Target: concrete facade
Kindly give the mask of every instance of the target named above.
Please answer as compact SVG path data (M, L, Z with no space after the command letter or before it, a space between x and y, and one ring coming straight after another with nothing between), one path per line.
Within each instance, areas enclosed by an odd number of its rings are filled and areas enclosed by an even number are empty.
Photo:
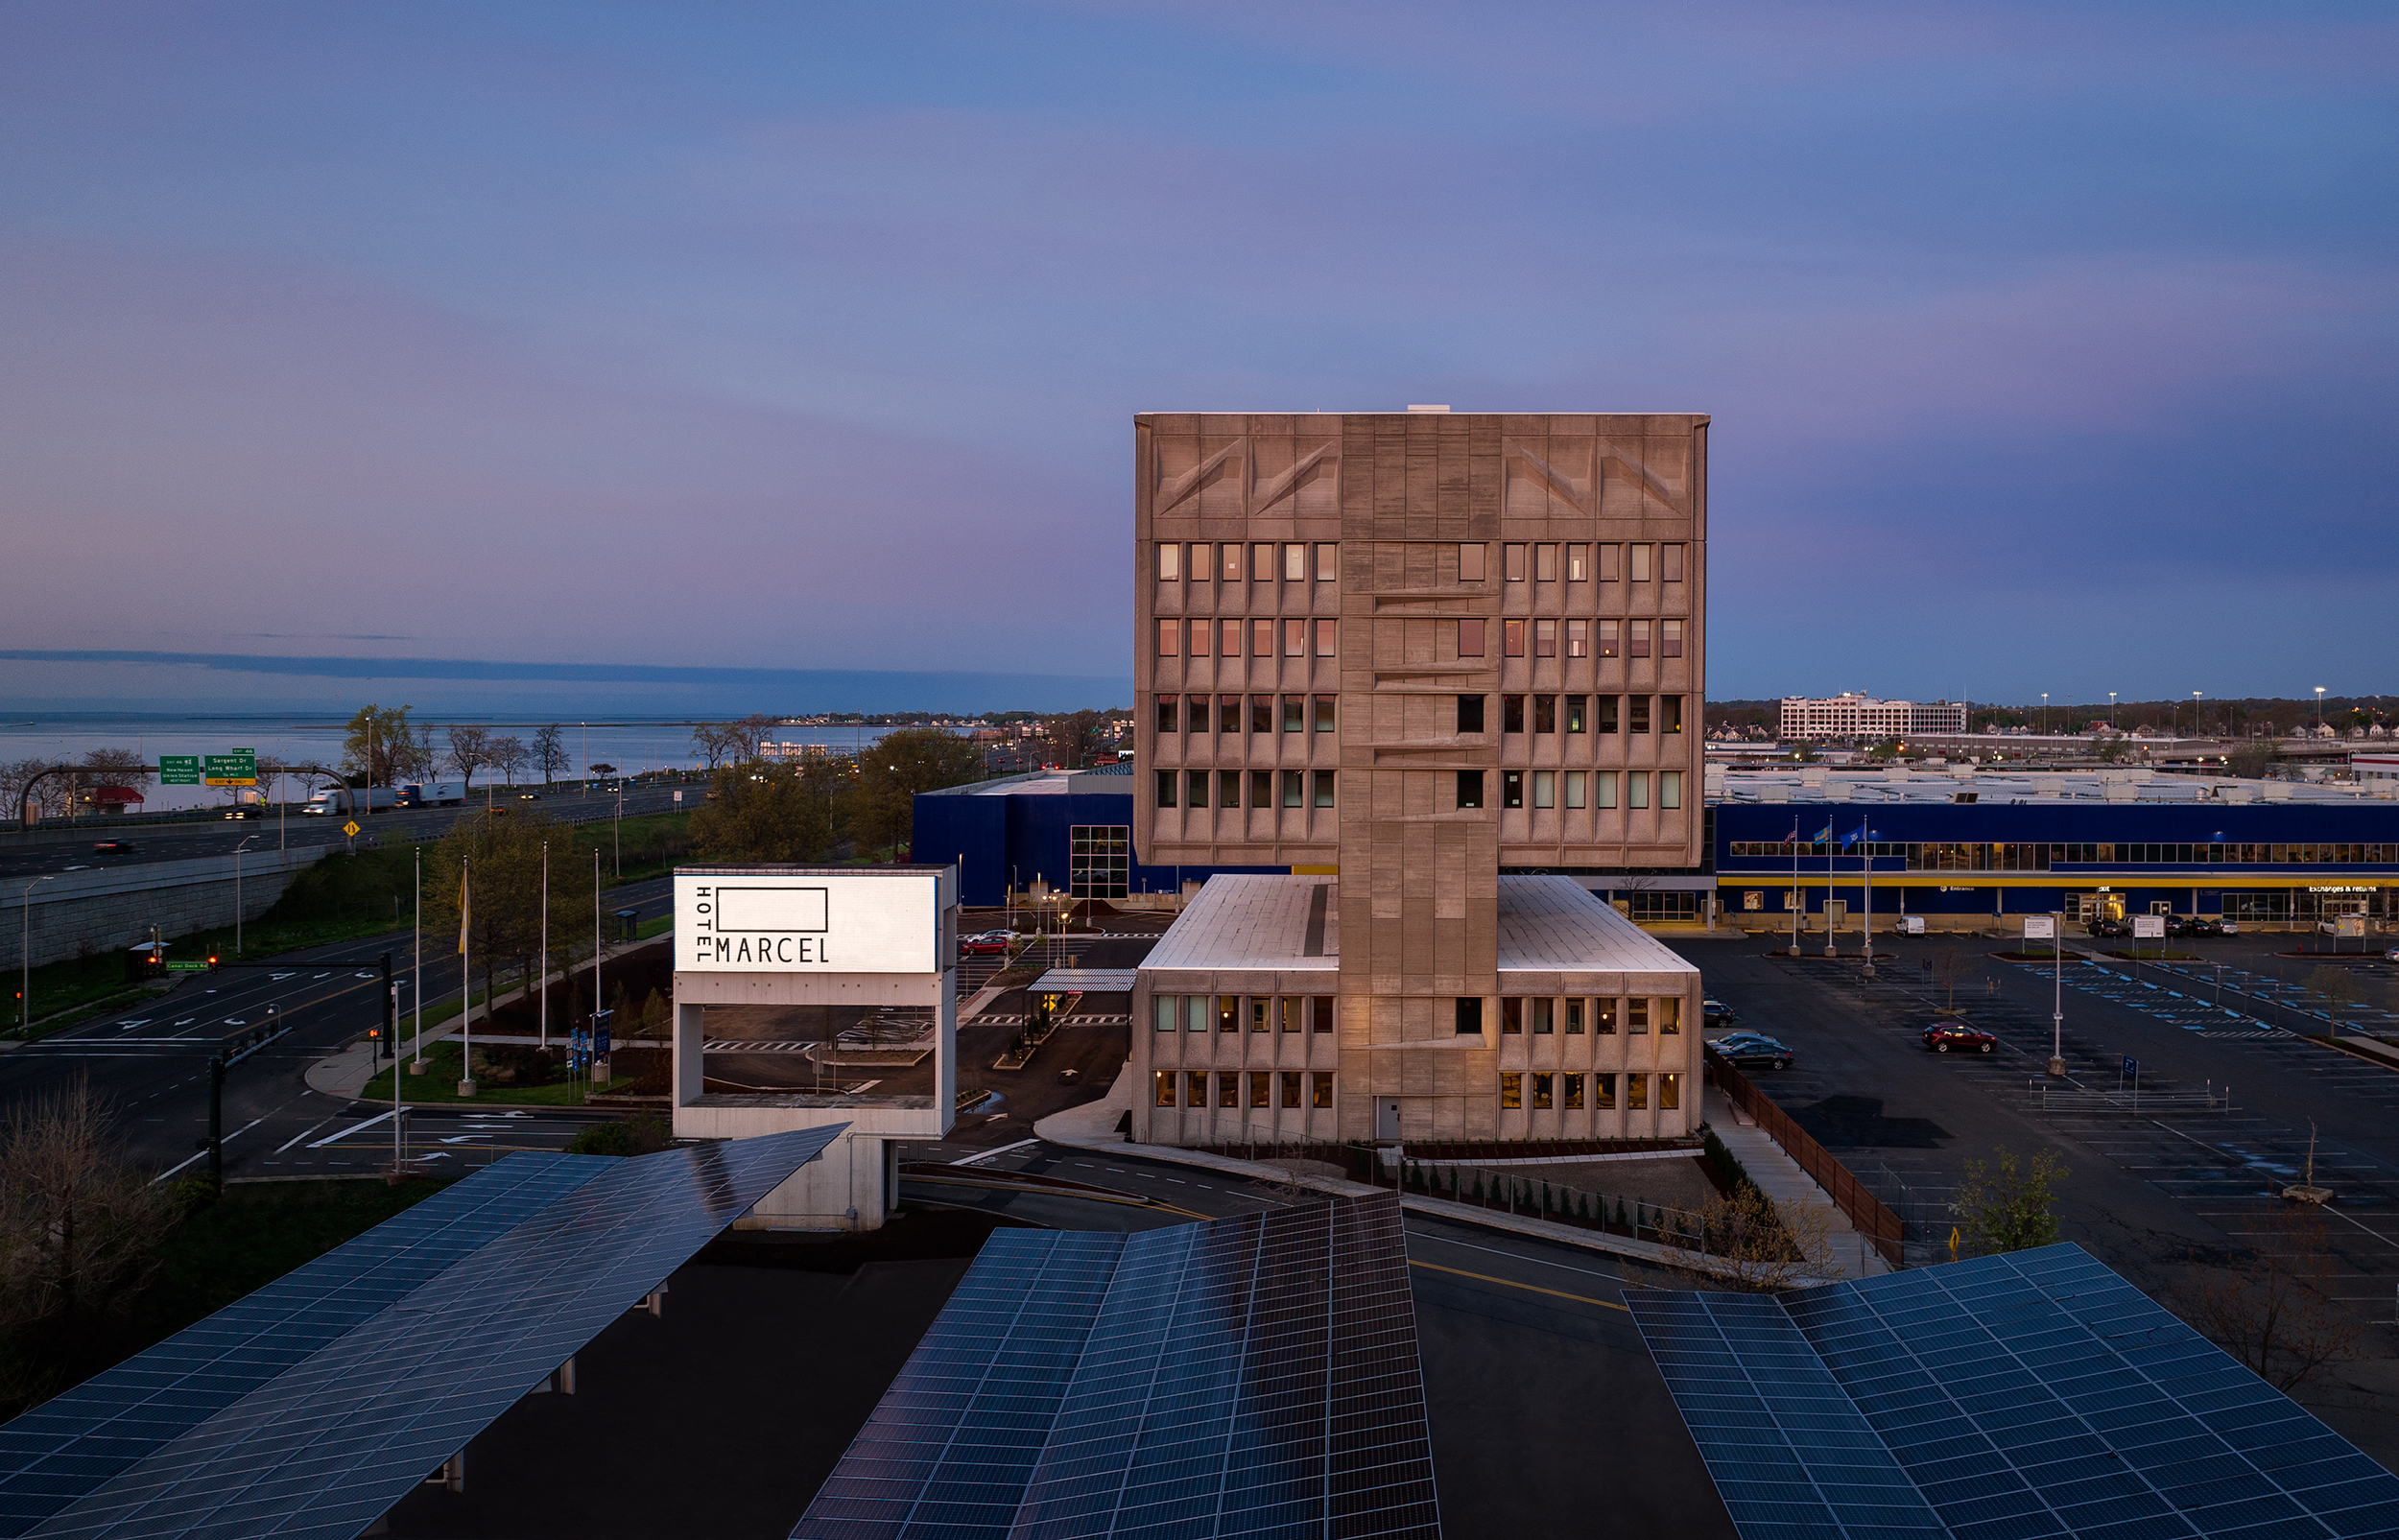
M25 879L12 880L0 893L0 969L21 967L21 944L30 927L30 947L34 965L128 948L150 939L154 925L168 939L234 921L237 888L243 920L255 920L277 902L297 873L327 853L323 846L301 849L250 851L241 855L238 883L234 857L217 856L136 864L63 873L27 888Z
M1375 1098L1397 1099L1411 1137L1493 1137L1499 1127L1502 1022L1498 884L1504 868L1582 871L1698 865L1701 843L1700 732L1704 679L1707 417L1698 415L1417 414L1151 415L1135 418L1136 839L1150 864L1289 865L1294 873L1340 876L1337 1027L1342 1138L1373 1137ZM1460 1032L1459 1001L1479 1001L1480 1028Z

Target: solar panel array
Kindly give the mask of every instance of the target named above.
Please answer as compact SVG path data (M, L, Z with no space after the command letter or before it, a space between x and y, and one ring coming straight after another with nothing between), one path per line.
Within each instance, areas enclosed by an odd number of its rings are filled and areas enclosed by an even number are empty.
M1630 1291L1625 1295L1744 1540L1827 1540L1846 1536L1953 1536L1974 1540L2101 1535L2135 1540L2240 1535L2261 1540L2399 1534L2399 1480L2076 1245L2062 1244L1771 1296Z
M0 1430L0 1447L13 1462L11 1492L29 1507L59 1500L14 1532L44 1536L355 1536L738 1217L842 1133L838 1126L666 1151L633 1160L516 1153L202 1323Z
M1438 1536L1439 1527L1399 1207L1389 1194L1133 1234L997 1231L793 1533L808 1540L969 1540L982 1536Z

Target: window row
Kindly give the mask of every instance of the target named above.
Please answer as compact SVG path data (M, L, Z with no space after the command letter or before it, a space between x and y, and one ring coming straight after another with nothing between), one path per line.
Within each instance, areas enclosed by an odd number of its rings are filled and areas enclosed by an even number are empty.
M1331 695L1255 695L1188 696L1163 695L1156 698L1156 730L1163 735L1186 730L1196 735L1215 731L1221 734L1241 734L1246 720L1248 733L1265 734L1275 732L1278 720L1281 732L1297 734L1312 726L1318 733L1335 731L1338 697Z
M1558 657L1562 635L1566 658L1592 657L1595 634L1598 658L1647 658L1654 655L1668 659L1684 656L1686 622L1681 619L1600 620L1537 618L1499 620L1503 656ZM1477 616L1456 620L1456 653L1461 658L1486 656L1490 621Z
M1501 732L1553 734L1560 730L1573 735L1591 730L1609 735L1627 731L1636 735L1657 734L1677 735L1683 731L1683 697L1676 695L1621 697L1611 694L1597 697L1508 694L1501 695ZM1458 695L1457 730L1461 735L1487 731L1486 696Z
M1792 836L1778 841L1740 841L1729 842L1730 857L1822 860L1830 853L1849 858L1903 859L1911 870L2042 871L2068 865L2399 865L2399 844L2387 843L2074 842L1831 841L1819 837Z
M1615 1110L1618 1105L1618 1075L1610 1074L1505 1072L1500 1075L1500 1103L1502 1110L1586 1110L1586 1081L1589 1088L1588 1110ZM1679 1110L1680 1074L1669 1072L1653 1075L1637 1072L1624 1075L1624 1105L1630 1110L1649 1110L1652 1082L1654 1078L1657 1110Z
M1267 542L1178 543L1156 544L1156 578L1161 581L1203 581L1241 582L1245 578L1259 582L1309 580L1312 566L1314 581L1335 581L1338 577L1338 543Z
M1592 1031L1600 1035L1616 1035L1621 1021L1625 1032L1636 1035L1649 1033L1653 1028L1660 1036L1680 1033L1682 1000L1677 997L1639 997L1557 1000L1544 997L1501 997L1501 1033L1545 1035L1560 1030L1564 1035L1583 1035L1587 1019Z
M1070 893L1075 898L1116 899L1129 897L1130 826L1070 826Z
M1157 1031L1237 1031L1245 1028L1257 1033L1272 1031L1330 1032L1333 1027L1333 996L1262 997L1158 994L1153 997L1153 1015Z
M1193 657L1329 657L1337 655L1340 621L1336 618L1207 618L1180 619L1161 616L1156 623L1156 656L1163 658L1187 655Z
M1502 576L1508 582L1559 580L1614 582L1627 578L1635 582L1684 580L1685 546L1680 543L1608 543L1595 545L1580 543L1504 543L1502 549ZM1479 542L1461 545L1458 557L1461 582L1480 582L1486 579L1487 545Z
M1326 770L1162 770L1155 771L1157 806L1171 810L1182 804L1196 810L1212 806L1223 808L1333 808L1336 804L1337 771ZM1245 775L1247 794L1246 801L1243 794ZM1211 775L1214 779L1214 794L1211 798Z
M1618 807L1621 779L1622 805L1631 810L1651 807L1653 779L1658 809L1680 809L1682 771L1505 770L1499 771L1501 808L1519 809L1526 807L1529 789L1532 808L1610 809ZM1476 770L1456 770L1456 807L1461 811L1485 808L1487 771Z
M1179 1103L1187 1107L1253 1108L1271 1107L1331 1109L1334 1105L1334 1072L1269 1071L1215 1072L1215 1096L1209 1096L1210 1072L1155 1071L1154 1076L1155 1106L1172 1108Z

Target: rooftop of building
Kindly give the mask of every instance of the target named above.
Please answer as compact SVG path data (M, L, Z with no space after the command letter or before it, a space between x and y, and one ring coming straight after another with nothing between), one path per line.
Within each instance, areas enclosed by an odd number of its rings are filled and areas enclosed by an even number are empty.
M1948 803L1970 792L1978 803L2088 803L2223 804L2259 803L2343 804L2388 799L2398 788L2364 783L2159 773L2148 768L2095 770L1995 769L1937 763L1928 767L1834 767L1793 764L1786 768L1736 770L1710 765L1706 776L1706 795L1713 802L1814 802L1824 801Z
M1211 876L1140 966L1144 969L1222 970L1253 969L1337 971L1339 964L1339 878L1327 876L1222 875ZM1498 880L1497 949L1499 971L1688 973L1698 970L1571 877L1542 875L1502 876Z
M1049 769L978 781L918 794L922 795L996 796L1108 794L1129 796L1132 768L1129 762L1081 770Z

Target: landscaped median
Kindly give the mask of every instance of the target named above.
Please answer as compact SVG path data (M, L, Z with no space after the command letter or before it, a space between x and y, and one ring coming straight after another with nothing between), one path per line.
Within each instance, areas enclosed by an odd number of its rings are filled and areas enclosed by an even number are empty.
M461 1044L454 1038L428 1045L424 1057L428 1067L423 1075L405 1075L401 1092L407 1105L440 1104L504 1105L572 1107L594 1105L589 1097L630 1094L642 1081L642 1075L619 1075L604 1085L592 1085L583 1080L561 1078L549 1083L520 1084L480 1078L476 1096L459 1096L457 1088L462 1077ZM392 1098L392 1070L385 1069L370 1078L359 1094L359 1100L389 1102ZM478 1076L492 1076L494 1068L480 1046L476 1051ZM529 1060L540 1052L536 1049L517 1050Z

